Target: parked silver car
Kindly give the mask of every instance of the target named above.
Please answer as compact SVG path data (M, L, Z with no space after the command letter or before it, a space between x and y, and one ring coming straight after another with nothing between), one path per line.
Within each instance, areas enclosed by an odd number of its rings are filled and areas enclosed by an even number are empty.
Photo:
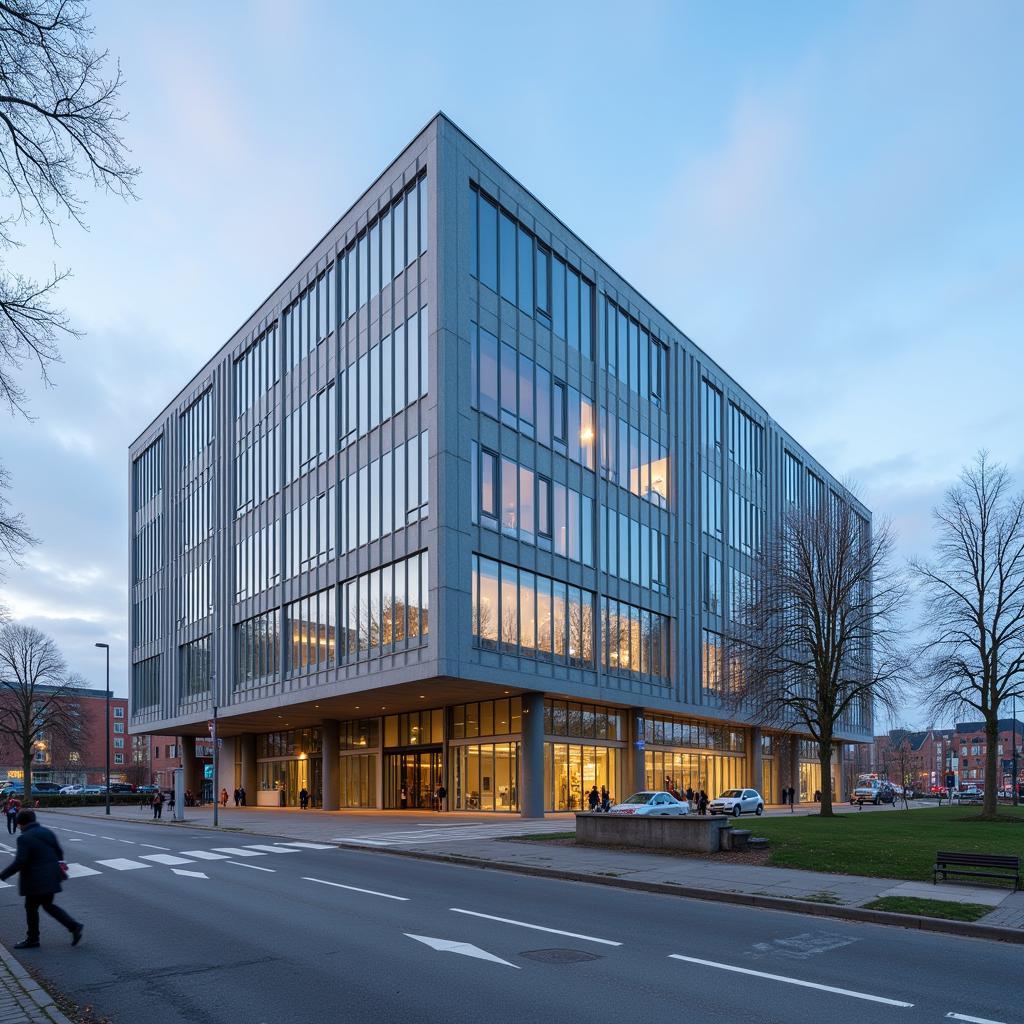
M717 798L710 803L708 809L710 814L730 814L737 817L743 813L753 813L759 816L764 812L764 801L758 791L751 789L732 789L724 792Z

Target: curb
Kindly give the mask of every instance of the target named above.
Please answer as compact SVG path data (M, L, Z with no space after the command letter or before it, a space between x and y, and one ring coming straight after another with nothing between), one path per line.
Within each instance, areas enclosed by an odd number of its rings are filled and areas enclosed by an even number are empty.
M26 996L32 1001L41 1012L45 1014L53 1024L73 1024L70 1020L59 1010L51 996L31 977L26 969L13 955L6 947L0 944L0 959L9 971Z
M389 848L345 842L332 844L339 848L484 869L499 870L523 875L618 888L641 892L838 919L1024 945L1024 930L845 906L788 898L703 889L674 883L657 883L594 875L573 871L466 856ZM213 825L171 821L165 826L178 825L213 831ZM238 831L265 838L274 834ZM137 819L118 816L117 820L132 821ZM97 816L84 814L78 816L92 819ZM295 837L278 836L284 840Z

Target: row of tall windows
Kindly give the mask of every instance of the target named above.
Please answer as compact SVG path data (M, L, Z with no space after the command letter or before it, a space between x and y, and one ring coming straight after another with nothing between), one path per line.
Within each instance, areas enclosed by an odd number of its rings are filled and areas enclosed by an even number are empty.
M457 705L451 708L451 739L475 738L496 735L519 734L522 730L522 713L520 696L489 701L474 702L462 705Z
M501 421L589 469L594 470L595 417L593 400L561 381L553 378L549 372L506 342L499 343L497 336L473 323L471 372L473 405L482 412Z
M214 435L214 408L212 387L208 389L179 415L179 445L181 456L181 464L185 465L212 443Z
M428 392L429 345L429 322L428 309L425 305L392 332L338 374L341 401L340 434L342 445L347 444L383 423Z
M336 662L336 628L337 622L336 591L333 586L293 602L285 607L287 647L287 672L292 675L332 667Z
M276 323L269 328L234 361L234 406L236 418L246 411L268 390L278 381L280 377L278 327Z
M614 599L601 597L602 666L610 672L621 675L642 674L667 680L669 673L669 619L663 615Z
M758 476L763 475L764 461L764 428L736 405L730 402L729 407L729 456L731 461L740 468Z
M783 467L783 492L785 500L792 504L799 505L802 479L802 464L787 450L784 454Z
M311 396L289 414L286 421L288 467L286 475L286 480L294 480L313 467L327 460L336 450L337 429L335 420L336 412L334 383L332 383Z
M429 513L429 431L423 431L341 480L340 502L341 512L340 549L343 554L426 517Z
M755 554L760 551L762 542L764 513L760 507L742 495L731 490L729 497L729 542L731 546L746 554Z
M704 691L711 694L720 694L724 688L724 652L723 639L720 633L707 629L702 629L701 671L701 684Z
M280 670L281 643L278 610L274 609L240 622L235 628L236 646L236 688L241 688L265 677L277 675Z
M703 378L701 388L701 444L704 449L712 448L721 450L722 438L721 422L722 410L722 392L707 380Z
M334 293L336 276L333 265L305 288L297 300L288 307L284 314L284 336L287 354L287 365L292 368L305 356L316 349L319 342L327 338L335 327L336 302Z
M668 449L634 425L616 416L609 410L601 409L599 414L600 428L600 461L602 474L610 481L660 507L667 507L669 494Z
M344 321L375 296L410 264L427 250L428 234L427 218L428 210L426 177L422 176L410 186L338 257L340 278L339 291L341 310L340 323Z
M472 635L477 646L580 667L593 667L594 593L578 587L474 554L472 560Z
M273 413L270 413L237 441L234 466L235 472L236 515L240 516L250 509L255 507L277 492L280 485L278 450L280 428L273 424Z
M629 582L662 592L668 592L668 537L653 527L639 523L626 514L602 505L599 510L601 557L601 570Z
M133 463L133 481L134 509L139 510L155 496L162 491L163 465L163 436L156 439Z
M236 541L235 548L235 601L250 598L276 584L280 576L279 529L276 521ZM289 536L294 536L290 533L292 528L289 524ZM296 513L288 513L290 519Z
M729 600L730 612L730 619L735 623L743 623L748 616L754 597L754 580L750 575L735 567L731 567L729 580L730 584Z
M179 502L180 530L179 534L182 552L190 550L212 535L214 528L212 469L207 467L199 477L188 481L182 487L183 492Z
M346 637L340 653L350 662L387 655L424 644L429 634L429 576L428 553L424 551L364 574L345 583L342 594L343 604L340 622L344 623Z
M189 570L179 572L179 595L178 625L194 623L213 612L213 597L211 579L211 561L205 560Z
M471 272L482 284L499 294L527 315L548 327L572 349L587 358L592 358L594 286L577 270L544 245L493 200L473 187L470 201L472 214L470 232Z
M603 365L609 372L642 398L660 406L665 405L668 350L647 329L606 296L604 304L605 322L605 342L603 352Z
M612 707L545 698L544 704L544 732L546 736L560 736L614 740L624 740L626 736L625 714L620 710Z
M211 688L212 668L210 642L211 636L204 636L180 647L180 685L181 689L180 696L183 701L208 694Z
M157 641L161 636L161 591L157 590L136 599L133 605L133 634L135 647Z
M689 747L735 753L743 753L746 747L744 731L694 720L676 719L666 716L644 715L644 738L646 743L661 746Z
M472 445L472 488L473 494L472 521L492 529L590 566L594 565L593 499L530 469L480 446L474 441Z
M159 705L159 688L161 655L156 656L134 664L132 668L132 698L131 705L134 712Z
M133 582L137 583L155 574L162 567L162 516L158 514L154 518L142 523L136 530L133 540Z
M309 499L287 513L285 519L289 550L287 572L290 577L319 565L326 564L336 556L336 487L332 486L321 494Z

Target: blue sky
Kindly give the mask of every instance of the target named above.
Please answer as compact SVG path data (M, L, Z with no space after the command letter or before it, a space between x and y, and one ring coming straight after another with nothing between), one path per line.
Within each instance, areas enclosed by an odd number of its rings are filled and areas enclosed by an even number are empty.
M99 686L104 668L93 641L111 641L114 689L127 693L127 445L434 113L442 108L732 374L835 474L853 479L876 514L894 519L904 555L927 549L930 509L964 463L983 445L1024 477L1019 393L1024 369L1024 133L1022 129L1024 6L1015 3L565 4L254 4L95 5L96 42L120 59L125 75L126 136L143 171L136 204L95 197L88 208L89 232L67 225L57 247L38 234L15 257L20 269L43 275L55 264L74 270L61 296L84 339L69 343L50 392L29 381L36 422L0 421L0 455L14 475L14 500L43 541L2 591L16 616L55 635L71 665Z

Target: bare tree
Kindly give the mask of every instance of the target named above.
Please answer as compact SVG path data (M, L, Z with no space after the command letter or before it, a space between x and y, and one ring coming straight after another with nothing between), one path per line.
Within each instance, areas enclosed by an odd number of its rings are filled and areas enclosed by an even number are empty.
M29 530L22 513L17 513L12 509L5 493L10 487L10 477L8 471L0 464L0 582L5 578L5 564L19 565L22 556L28 546L35 544L36 540Z
M765 539L754 559L748 594L735 617L729 639L734 668L729 677L728 701L763 725L808 733L816 744L821 770L821 815L833 815L831 766L836 734L850 715L869 725L875 709L895 710L905 673L905 661L899 646L898 614L907 593L902 578L892 567L893 532L887 523L875 529L844 500L831 492L812 494L808 507L790 506L776 531Z
M925 615L922 628L928 638L919 651L922 695L931 711L939 718L957 718L962 712L980 714L985 723L986 745L983 817L996 817L999 719L1003 709L1014 697L1024 697L1024 494L1013 492L1014 483L1006 467L992 462L982 451L933 513L937 534L931 561L916 560L911 564L924 600Z
M90 47L92 32L84 0L0 0L0 192L12 206L0 219L0 248L9 250L19 244L14 231L28 222L41 223L54 235L59 222L67 218L84 227L84 203L79 194L82 183L129 198L139 171L127 161L127 148L119 132L124 117L117 105L123 82L119 66L108 77L103 71L109 55ZM64 312L53 304L54 293L69 271L56 271L41 284L0 264L0 399L13 411L25 412L27 395L16 376L26 363L35 363L44 383L49 383L48 368L60 358L58 338L74 333Z
M74 714L69 691L74 682L69 679L64 661L53 640L35 628L9 622L0 628L0 735L21 757L26 798L31 795L32 766L36 744L43 743L64 747L75 742L79 734L78 719Z

